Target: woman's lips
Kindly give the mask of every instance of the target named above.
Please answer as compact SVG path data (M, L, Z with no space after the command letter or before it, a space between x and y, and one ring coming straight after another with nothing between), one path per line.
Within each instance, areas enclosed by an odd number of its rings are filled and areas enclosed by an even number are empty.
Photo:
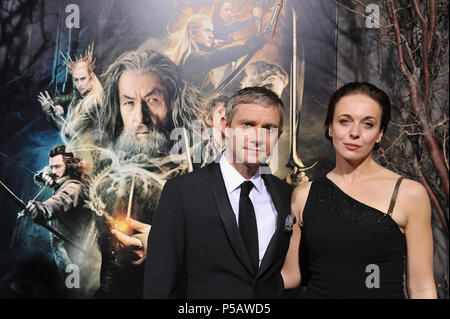
M355 144L348 143L344 143L345 147L349 150L353 151L359 149L360 147L359 145Z

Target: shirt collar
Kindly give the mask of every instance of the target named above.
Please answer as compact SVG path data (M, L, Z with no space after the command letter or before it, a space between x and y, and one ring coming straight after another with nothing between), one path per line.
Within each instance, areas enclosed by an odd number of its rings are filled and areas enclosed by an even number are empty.
M260 169L249 179L244 178L228 161L225 156L225 151L221 157L220 162L220 166L224 180L226 188L228 193L230 193L239 188L241 184L245 181L251 181L254 185L254 187L259 193L262 189L263 185L263 181L261 176Z

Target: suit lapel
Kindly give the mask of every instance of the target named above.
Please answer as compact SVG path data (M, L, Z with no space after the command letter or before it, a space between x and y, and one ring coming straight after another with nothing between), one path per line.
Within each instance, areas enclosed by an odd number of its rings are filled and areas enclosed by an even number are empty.
M209 173L210 183L212 188L218 211L225 227L227 235L238 257L252 275L255 275L253 268L240 234L238 226L236 222L236 217L232 209L227 192L219 164L214 163L208 166L210 174Z
M284 222L287 215L289 211L285 203L281 199L278 190L277 190L273 181L273 176L269 174L263 174L262 176L266 187L270 195L278 214L277 215L277 226L275 232L270 241L263 258L258 273L258 277L271 265L274 260L273 257L279 248L279 243L284 230Z

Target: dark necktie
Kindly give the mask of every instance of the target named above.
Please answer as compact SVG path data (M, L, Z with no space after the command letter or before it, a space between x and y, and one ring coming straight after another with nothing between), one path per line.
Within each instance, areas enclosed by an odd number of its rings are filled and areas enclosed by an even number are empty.
M249 199L249 194L254 185L251 181L246 181L241 184L241 188L239 204L239 226L240 232L255 271L259 268L259 259L258 236L257 226L254 208L250 198Z

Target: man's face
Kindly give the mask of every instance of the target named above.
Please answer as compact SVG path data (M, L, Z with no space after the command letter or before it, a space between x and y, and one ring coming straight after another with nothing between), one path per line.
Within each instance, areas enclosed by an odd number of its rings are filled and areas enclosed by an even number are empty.
M204 20L201 25L199 29L200 30L193 30L191 35L194 42L203 46L210 48L214 45L215 41L213 32L214 32L212 21L208 20Z
M85 93L90 87L92 82L92 76L89 72L86 63L81 63L74 67L72 71L73 83L74 81L75 86L80 93L81 94Z
M228 125L226 119L222 119L222 128L225 130L227 155L232 151L232 165L260 165L266 162L274 149L280 135L281 135L280 120L280 113L277 106L264 106L257 104L240 104L231 121L230 125Z
M213 111L211 117L212 119L211 126L216 129L221 130L221 120L225 115L226 108L225 107L224 102L219 102L214 106Z
M63 177L66 169L66 166L63 160L63 155L60 154L49 158L49 165L51 169L51 173L59 178Z
M168 108L165 102L165 90L160 83L158 76L150 73L139 75L133 74L130 70L124 71L119 80L118 85L120 108L120 112L124 126L124 130L130 130L145 126L147 128L152 126L159 127L163 127L167 121ZM143 128L136 132L136 139L146 139L149 131Z
M161 84L158 76L151 73L137 75L127 69L119 78L118 86L120 109L120 113L123 123L123 131L119 139L120 148L128 150L132 153L139 153L143 152L152 153L159 148L165 147L167 142L166 137L162 132L167 125L168 121L168 108L165 101L166 91Z

